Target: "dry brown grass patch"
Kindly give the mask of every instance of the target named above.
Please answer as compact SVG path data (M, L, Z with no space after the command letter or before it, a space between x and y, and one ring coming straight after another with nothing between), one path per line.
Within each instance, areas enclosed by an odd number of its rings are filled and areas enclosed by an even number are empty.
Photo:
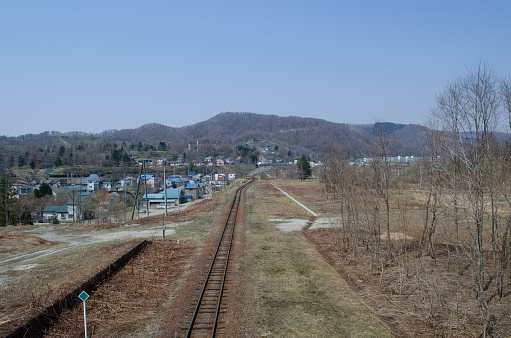
M34 249L39 249L44 246L49 247L55 244L51 242L36 236L14 233L12 234L0 235L0 254L9 253L14 253L27 250Z

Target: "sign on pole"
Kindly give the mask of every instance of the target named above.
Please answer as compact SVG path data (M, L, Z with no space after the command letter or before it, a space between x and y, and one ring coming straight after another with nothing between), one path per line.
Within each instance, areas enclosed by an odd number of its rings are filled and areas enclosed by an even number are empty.
M84 291L82 291L82 292L79 296L80 299L85 302L89 297L89 295Z
M89 297L89 295L84 291L82 291L79 296L79 298L83 301L84 315L84 322L85 334L85 338L87 338L87 329L86 312L86 301Z

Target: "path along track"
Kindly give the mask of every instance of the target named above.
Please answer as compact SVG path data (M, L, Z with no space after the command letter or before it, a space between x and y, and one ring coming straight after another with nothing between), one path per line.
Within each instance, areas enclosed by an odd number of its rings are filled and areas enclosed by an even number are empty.
M238 209L241 200L242 190L254 181L250 180L239 188L237 189L226 221L208 271L188 329L186 337L207 336L214 337L217 333L221 322L221 316L225 309L222 309L222 298L223 294L226 289L226 278L228 271L228 267L234 234Z

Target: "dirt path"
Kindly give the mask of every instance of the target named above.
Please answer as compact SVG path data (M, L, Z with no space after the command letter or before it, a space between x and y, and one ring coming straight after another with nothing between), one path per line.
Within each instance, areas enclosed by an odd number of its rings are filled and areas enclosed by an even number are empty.
M132 227L126 226L112 231L96 231L88 232L78 231L78 232L70 230L68 226L54 225L39 225L34 228L29 230L12 232L27 235L31 235L52 242L62 243L61 245L34 251L34 252L18 254L8 258L0 260L0 272L4 272L30 264L36 260L81 246L96 243L118 240L127 240L141 238L149 239L162 237L162 226L141 229L138 227ZM166 224L167 228L166 235L172 235L176 231L170 228L177 227L177 223Z
M36 260L82 246L97 243L122 240L141 239L155 239L164 237L160 217L165 213L165 209L150 209L151 217L143 217L125 225L116 224L103 229L99 224L99 229L95 229L96 224L90 224L75 225L61 224L57 225L45 224L38 224L26 227L11 227L12 231L4 230L5 234L20 234L35 237L58 244L47 248L36 249L29 252L22 252L11 255L7 258L0 259L0 274L15 269L23 269L29 267L33 267ZM207 200L203 199L180 205L177 215L178 206L169 207L167 219L164 223L166 229L165 236L174 235L177 227L187 224L191 220L186 210L190 210L193 215L202 204L207 205ZM169 218L174 221L169 222Z
M291 199L296 203L299 205L313 216L317 218L318 214L310 209L306 206L298 201L283 190L275 185L274 183L270 182L270 184L271 184L285 195Z

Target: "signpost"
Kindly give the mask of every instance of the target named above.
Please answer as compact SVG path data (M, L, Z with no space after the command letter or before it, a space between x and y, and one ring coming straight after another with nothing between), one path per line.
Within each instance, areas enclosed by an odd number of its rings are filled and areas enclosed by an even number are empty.
M84 291L82 291L79 296L79 298L83 301L84 315L84 322L85 334L85 338L87 338L87 329L86 312L86 301L89 297L89 295Z

